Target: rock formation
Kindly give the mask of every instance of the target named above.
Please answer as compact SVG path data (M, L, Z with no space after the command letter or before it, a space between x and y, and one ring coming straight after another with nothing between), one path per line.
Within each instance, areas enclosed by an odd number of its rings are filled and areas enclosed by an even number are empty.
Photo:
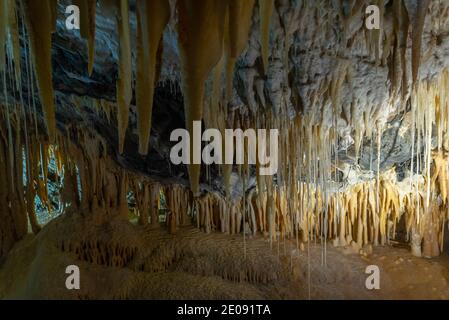
M201 286L183 297L237 297L248 298L292 296L278 291L282 283L291 289L295 271L266 253L263 260L255 251L261 238L267 240L266 251L286 241L299 248L315 243L353 249L363 254L368 246L388 246L401 240L415 256L430 258L443 254L449 209L449 2L432 0L392 0L388 1L216 0L78 0L73 2L80 10L80 30L69 30L66 25L66 7L72 4L69 0L3 0L0 9L0 297L38 297L38 287L22 285L36 272L46 278L73 259L88 267L92 280L101 267L121 269L108 275L127 282L123 287L111 286L103 293L95 292L94 284L73 295L49 284L47 298L132 298L155 297L163 281L153 274L169 270L173 279L205 277L220 295L200 296ZM225 133L225 129L279 129L277 175L261 176L259 169L263 164L250 164L247 153L242 164L205 164L173 165L170 160L170 133L180 127L193 133L193 121L203 121L205 127ZM366 29L366 7L372 3L380 8L380 30ZM6 280L6 271L20 265L23 279ZM208 248L201 241L215 234L217 243ZM167 298L177 297L175 288L165 290ZM204 254L206 261L188 264ZM227 281L236 282L235 287L227 287ZM193 148L202 146L192 139ZM267 153L259 143L258 152Z

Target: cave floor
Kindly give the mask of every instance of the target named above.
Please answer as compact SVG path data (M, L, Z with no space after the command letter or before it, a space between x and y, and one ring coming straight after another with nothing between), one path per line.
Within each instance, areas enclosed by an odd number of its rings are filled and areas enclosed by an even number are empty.
M407 248L391 246L374 247L372 254L365 256L353 253L350 248L336 248L332 246L327 246L326 259L326 264L323 263L323 247L318 245L310 245L310 253L308 254L306 245L304 252L296 253L295 260L299 270L307 270L310 263L310 298L315 299L449 299L449 255L446 253L437 258L429 259L414 257ZM368 290L365 285L366 279L371 275L365 273L366 268L371 265L378 266L380 273L380 289ZM303 271L301 276L302 284L308 288L309 278ZM309 297L308 291L305 298Z
M95 227L74 217L62 217L54 220L36 236L30 235L16 245L5 260L0 263L0 298L63 299L309 299L449 299L449 255L445 253L438 258L426 259L412 256L407 248L396 246L375 247L370 255L360 255L349 248L333 247L330 243L326 246L312 243L303 245L296 249L296 240L288 240L271 243L261 236L243 239L242 235L229 235L217 233L207 234L191 226L181 227L175 235L168 234L165 228L157 228L136 226L124 220L116 219L106 225ZM66 278L65 267L74 264L80 267L81 273L81 290L68 291L64 286ZM365 283L368 276L365 272L368 265L377 265L380 271L380 290L366 290Z

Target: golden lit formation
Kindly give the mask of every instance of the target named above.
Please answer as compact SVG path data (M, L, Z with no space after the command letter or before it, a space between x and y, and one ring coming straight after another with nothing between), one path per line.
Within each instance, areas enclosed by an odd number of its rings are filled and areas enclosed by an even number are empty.
M0 13L0 260L9 256L4 268L11 268L24 246L40 257L56 257L56 249L67 255L59 262L68 264L70 254L89 264L130 269L143 274L130 276L125 289L112 289L116 298L136 297L144 293L151 296L149 287L137 287L141 278L157 287L144 271L159 272L170 269L175 278L187 270L220 278L210 286L225 287L221 280L273 285L278 272L300 277L293 264L306 246L349 248L362 256L379 246L394 245L401 240L415 257L431 258L443 255L449 208L449 5L430 0L416 1L169 0L73 0L79 11L79 32L63 30L66 0L1 0ZM225 129L279 129L277 175L259 175L260 162L250 166L247 151L244 164L188 164L186 169L175 168L167 156L169 130L183 125L192 134L194 121L202 121L206 129L217 129L224 137ZM380 8L380 29L364 29L365 7L370 3ZM256 252L266 243L266 251L284 245L283 259L272 258L273 274ZM207 254L213 260L188 266L174 263L180 258L198 259ZM23 293L1 283L6 276L0 271L0 297ZM243 257L236 260L242 270L219 266L232 258L238 248ZM51 221L56 212L62 215L45 226L37 211L47 212ZM399 146L406 154L396 161L387 161ZM244 288L242 297L258 297L261 291ZM223 246L227 259L215 253L227 239L232 242ZM206 249L202 237L218 241ZM270 153L265 145L256 145L257 152ZM85 61L83 75L78 74L80 61ZM42 249L39 244L47 245L55 238L52 248ZM60 61L71 56L71 64ZM28 251L25 260L34 261ZM191 145L203 143L192 138ZM149 234L157 239L152 246ZM33 270L21 267L24 274ZM105 67L111 61L117 65Z

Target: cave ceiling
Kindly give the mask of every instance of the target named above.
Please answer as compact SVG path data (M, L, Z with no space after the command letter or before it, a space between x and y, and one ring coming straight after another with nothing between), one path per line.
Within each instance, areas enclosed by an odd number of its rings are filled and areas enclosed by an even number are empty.
M338 151L341 160L352 165L358 163L363 169L376 168L377 157L371 154L376 148L377 139L371 144L371 138L380 129L382 136L381 169L400 165L410 159L411 143L408 130L410 126L410 100L413 79L412 60L414 41L413 26L418 23L418 1L380 1L382 13L381 31L368 31L364 24L364 1L293 1L275 0L269 25L267 59L263 57L260 16L261 11L256 4L248 22L249 35L236 61L231 81L233 87L222 94L228 97L227 108L248 117L270 113L287 118L301 117L304 123L335 129L338 136ZM119 153L118 125L97 115L94 104L88 98L116 103L116 82L119 77L120 36L116 21L106 5L98 2L95 16L93 71L90 77L88 70L88 42L75 30L68 30L65 25L67 1L60 1L58 7L58 20L52 43L52 74L57 103L55 108L57 127L64 130L67 124L76 121L79 125L93 128L113 146L111 151L122 164L151 176L187 178L185 168L168 168L169 131L184 125L182 70L177 25L179 18L174 1L171 1L157 63L159 74L154 96L153 121L149 156L139 156L138 121L136 103L135 81L133 80L129 122L123 154ZM449 5L444 1L429 1L422 33L422 45L418 81L428 81L438 76L449 64ZM130 40L134 79L138 70L136 48L137 19L135 1L130 1ZM206 95L212 96L212 74L207 74ZM268 60L268 66L264 69L264 59ZM21 41L27 40L21 34Z

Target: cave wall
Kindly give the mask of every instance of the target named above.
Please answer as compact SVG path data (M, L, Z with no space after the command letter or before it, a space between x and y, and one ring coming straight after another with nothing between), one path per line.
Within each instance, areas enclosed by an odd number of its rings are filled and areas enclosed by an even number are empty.
M27 218L34 233L39 232L32 203L36 193L45 202L49 153L56 153L64 182L62 202L75 207L83 215L95 215L99 224L111 215L127 216L127 191L133 188L142 224L148 223L159 184L165 185L172 214L170 232L193 217L195 224L207 232L218 230L229 233L264 233L273 241L286 237L317 237L334 240L335 245L385 244L394 236L396 224L405 213L413 251L418 255L434 256L441 252L448 209L447 201L448 87L449 5L440 1L377 1L381 14L381 30L367 30L364 25L366 1L298 1L294 0L226 1L212 0L204 4L189 0L155 1L145 5L134 1L78 1L82 21L80 33L66 29L64 20L67 1L7 0L1 5L0 52L2 135L2 176L5 183L2 190L2 240L0 256L26 234ZM192 120L203 120L207 128L279 128L279 171L276 177L258 175L251 165L172 166L169 157L169 134L173 129L184 126L191 131ZM406 151L393 151L397 143Z

